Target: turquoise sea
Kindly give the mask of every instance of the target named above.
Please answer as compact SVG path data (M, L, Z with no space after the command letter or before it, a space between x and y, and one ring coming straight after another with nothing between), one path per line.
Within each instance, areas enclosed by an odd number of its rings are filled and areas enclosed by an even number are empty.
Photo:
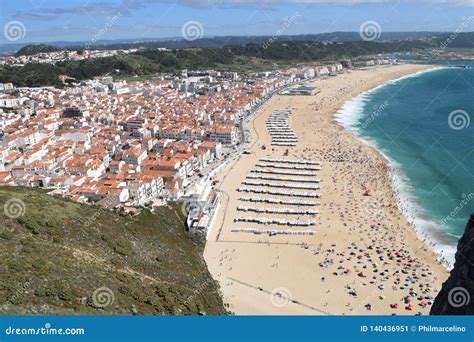
M457 241L462 234L470 214L474 212L474 68L444 68L411 75L395 80L366 92L346 103L336 115L336 120L359 137L376 147L390 162L393 172L393 185L398 195L399 205L413 223L420 237L427 238L431 247L442 255L448 262L452 262ZM469 63L457 61L451 64ZM442 66L447 62L435 62Z

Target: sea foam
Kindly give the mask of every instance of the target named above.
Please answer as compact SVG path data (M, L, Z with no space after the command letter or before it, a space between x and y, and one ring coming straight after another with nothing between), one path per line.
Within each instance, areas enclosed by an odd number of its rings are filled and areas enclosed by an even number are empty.
M390 169L391 183L396 196L398 206L400 210L410 223L416 232L419 238L438 255L438 259L444 263L449 268L453 265L456 247L442 240L440 232L443 228L438 221L431 218L429 213L420 205L420 201L413 188L401 165L392 159L378 146L377 141L364 135L362 127L363 125L363 119L367 117L368 111L367 105L370 101L373 94L388 85L393 84L405 79L416 77L426 73L438 70L443 68L432 68L404 76L387 82L362 93L350 100L344 103L342 107L334 114L334 120L347 130L351 132L358 138L368 145L378 150L388 163Z

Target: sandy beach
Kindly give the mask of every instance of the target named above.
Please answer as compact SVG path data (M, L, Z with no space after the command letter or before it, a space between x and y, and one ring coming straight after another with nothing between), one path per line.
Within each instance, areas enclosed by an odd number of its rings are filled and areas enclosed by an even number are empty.
M367 90L391 80L429 68L422 65L400 65L364 70L357 70L313 82L322 91L314 96L275 96L247 123L252 135L252 142L248 148L251 153L229 163L217 176L221 203L206 245L204 256L211 274L219 283L229 310L236 314L291 315L339 314L354 315L379 314L428 314L431 301L448 275L447 271L436 259L436 255L426 247L397 208L395 195L392 189L386 160L375 150L356 138L334 121L333 115L346 101ZM237 206L272 207L285 207L289 206L239 201L242 196L264 197L260 194L244 193L236 191L262 158L321 161L321 170L315 178L320 179L320 205L315 207L320 213L297 217L306 220L316 220L318 224L307 229L316 230L316 235L280 235L272 236L230 231L235 228L247 227L263 229L293 229L272 224L268 225L233 221L237 217L248 216L296 219L296 215L278 214L271 215L238 211ZM273 111L280 109L291 109L290 127L299 139L295 147L273 146L265 123ZM363 194L370 188L370 195Z

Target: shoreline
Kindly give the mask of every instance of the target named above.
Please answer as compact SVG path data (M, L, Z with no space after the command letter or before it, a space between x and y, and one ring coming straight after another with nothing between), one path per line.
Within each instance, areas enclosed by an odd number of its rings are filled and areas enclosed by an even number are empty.
M398 209L407 219L420 240L424 242L427 247L437 254L437 258L446 268L448 272L454 263L454 254L456 251L456 246L451 246L440 240L436 240L435 232L430 232L429 228L422 226L424 221L427 224L436 224L436 222L422 216L429 215L423 207L416 203L417 198L412 189L401 166L381 150L379 148L376 141L362 134L361 131L354 126L355 121L359 121L360 116L364 115L363 110L368 97L375 92L390 84L394 84L402 80L418 76L422 74L433 72L446 69L446 67L437 66L429 69L423 70L394 79L363 92L350 100L345 102L341 108L334 115L334 120L346 130L351 133L358 139L368 146L374 148L386 162L388 167L388 172L391 179L392 189L397 199ZM344 106L353 105L356 109L357 113L349 113L349 110L345 111ZM352 114L352 118L342 117L342 115L349 115ZM363 123L365 124L374 114L373 114ZM356 103L359 101L363 103Z
M402 214L396 204L396 195L389 178L388 162L378 150L366 144L352 133L337 123L334 116L344 103L369 90L418 72L427 72L428 65L403 65L368 70L357 70L332 78L316 81L311 84L321 87L323 94L307 97L288 97L276 95L251 118L250 128L253 137L258 136L258 141L252 141L252 156L240 156L235 165L242 168L227 167L224 183L219 183L219 189L226 194L225 206L219 214L206 245L205 258L212 275L220 283L225 300L236 314L412 314L417 312L426 313L430 307L419 308L415 307L412 312L403 310L403 306L396 310L388 308L389 301L399 303L403 290L385 291L385 285L393 282L391 276L370 281L360 280L356 274L360 267L345 253L355 245L367 255L367 247L384 241L394 249L398 246L409 249L417 263L417 268L428 269L433 275L434 289L439 288L447 273ZM316 226L317 234L313 237L278 236L272 237L236 234L230 232L238 198L235 189L255 161L269 152L279 158L284 149L276 146L274 151L263 151L258 148L261 142L268 142L269 135L262 124L271 111L289 107L295 112L291 125L301 140L291 153L299 158L320 158L323 164L320 214L317 218L321 224ZM353 184L359 177L358 171L366 172L362 158L367 158L378 170L375 175L370 171L368 184L377 189L368 199L352 191L364 184ZM335 258L342 258L339 263L355 270L349 275L343 275L343 282L357 286L357 296L347 296L348 288L341 283L339 274L332 279L329 269L337 274ZM290 298L296 298L296 303L290 300L283 306L274 305L274 290L280 288L287 290ZM326 288L332 284L331 292L315 292L315 288ZM289 267L287 274L277 271L284 264ZM363 301L370 301L372 310L366 311ZM358 255L367 268L366 256ZM377 287L384 288L379 296ZM222 235L216 236L216 231L222 231ZM358 227L351 227L356 220ZM261 264L256 268L255 259ZM319 261L325 267L317 267ZM300 272L308 273L301 278ZM358 288L359 283L363 283L363 288ZM367 260L375 261L371 255ZM253 274L257 269L260 275ZM309 132L310 138L304 138Z

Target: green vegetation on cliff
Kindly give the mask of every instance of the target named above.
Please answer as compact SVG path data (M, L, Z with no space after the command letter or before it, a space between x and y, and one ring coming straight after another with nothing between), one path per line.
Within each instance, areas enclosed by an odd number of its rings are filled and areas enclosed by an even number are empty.
M0 314L117 314L158 315L181 314L185 315L208 314L219 315L227 313L221 298L218 286L209 273L202 256L204 239L185 230L185 218L178 204L173 204L161 207L154 212L145 211L135 216L81 204L48 195L42 190L14 187L0 187Z

